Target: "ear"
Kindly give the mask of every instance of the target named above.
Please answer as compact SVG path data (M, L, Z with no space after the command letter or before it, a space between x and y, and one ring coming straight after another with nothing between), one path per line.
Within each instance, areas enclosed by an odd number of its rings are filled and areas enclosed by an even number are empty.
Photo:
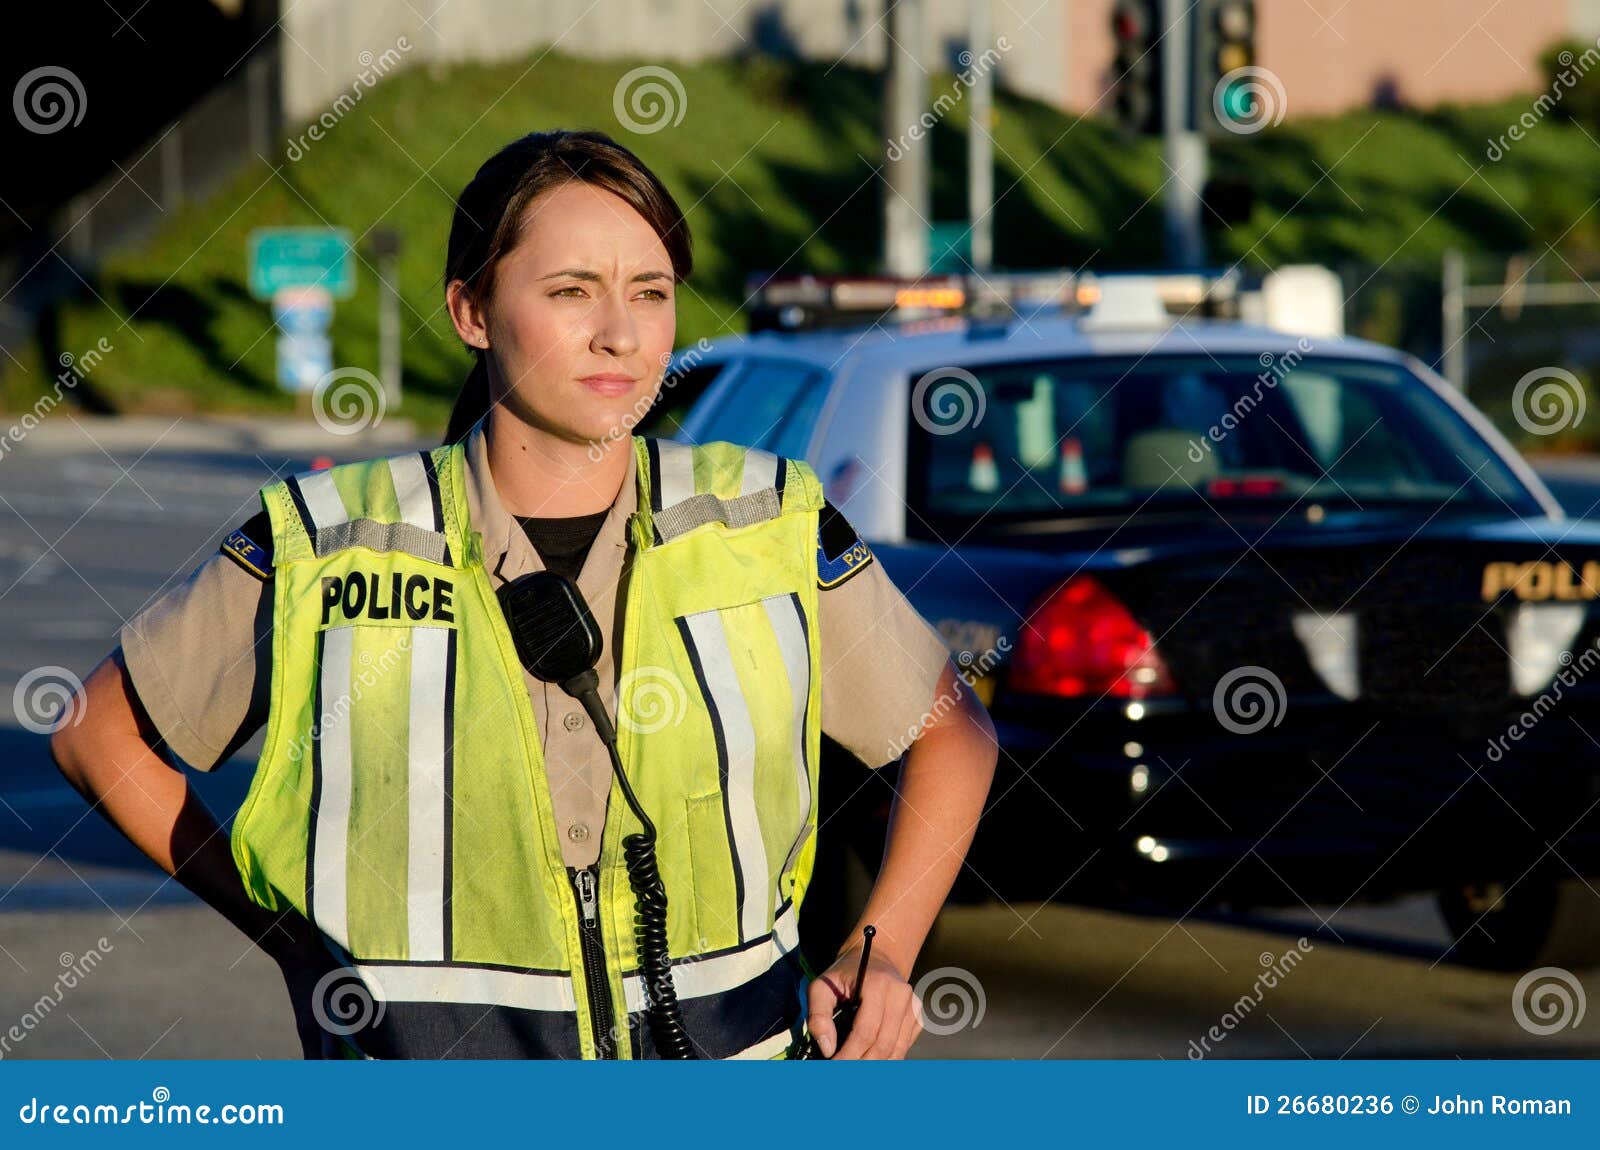
M456 279L447 284L446 298L447 308L458 337L471 348L487 348L489 344L486 316L482 305L475 299L464 280Z

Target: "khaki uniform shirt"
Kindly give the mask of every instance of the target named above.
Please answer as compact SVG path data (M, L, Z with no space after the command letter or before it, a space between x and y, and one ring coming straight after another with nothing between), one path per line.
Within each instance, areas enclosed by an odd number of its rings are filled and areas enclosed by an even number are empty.
M270 698L272 587L220 553L202 564L190 577L124 626L119 637L125 665L140 700L170 749L191 766L207 771L234 752L265 722ZM949 652L939 636L913 609L875 560L819 594L823 731L871 768L891 761L932 704ZM577 700L526 673L566 865L584 868L597 860L612 772L606 749ZM605 637L599 668L601 698L613 702L630 555L625 523L637 507L636 462L630 450L627 474L575 580ZM517 519L504 509L489 471L483 424L466 441L466 484L472 528L482 533L485 562L494 587L544 566Z

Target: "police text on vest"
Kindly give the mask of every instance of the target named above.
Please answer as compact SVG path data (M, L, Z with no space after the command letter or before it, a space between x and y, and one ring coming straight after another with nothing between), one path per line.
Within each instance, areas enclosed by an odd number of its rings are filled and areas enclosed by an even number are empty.
M444 622L454 622L452 598L454 589L452 581L415 574L405 576L398 572L391 573L386 586L377 572L353 572L346 576L326 576L322 578L322 624L327 625L336 610L347 620L361 618L380 620L408 618L414 622L427 617Z

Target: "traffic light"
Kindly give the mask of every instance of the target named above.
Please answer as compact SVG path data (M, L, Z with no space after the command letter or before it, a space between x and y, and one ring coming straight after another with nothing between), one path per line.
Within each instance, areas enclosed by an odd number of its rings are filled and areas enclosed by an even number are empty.
M1161 35L1160 0L1117 0L1112 9L1111 26L1115 47L1113 66L1114 80L1114 102L1116 118L1125 130L1137 134L1160 134L1164 128L1161 53L1164 40Z
M1256 5L1253 0L1200 0L1194 11L1195 54L1193 107L1198 129L1208 133L1251 134L1282 119L1282 89L1275 76L1255 66Z

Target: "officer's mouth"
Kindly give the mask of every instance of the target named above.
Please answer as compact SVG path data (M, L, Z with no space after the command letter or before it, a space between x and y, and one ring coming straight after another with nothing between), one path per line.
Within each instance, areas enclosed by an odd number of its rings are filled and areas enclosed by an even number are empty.
M580 377L579 382L597 394L605 397L612 398L628 394L637 384L639 379L619 373L598 373Z

